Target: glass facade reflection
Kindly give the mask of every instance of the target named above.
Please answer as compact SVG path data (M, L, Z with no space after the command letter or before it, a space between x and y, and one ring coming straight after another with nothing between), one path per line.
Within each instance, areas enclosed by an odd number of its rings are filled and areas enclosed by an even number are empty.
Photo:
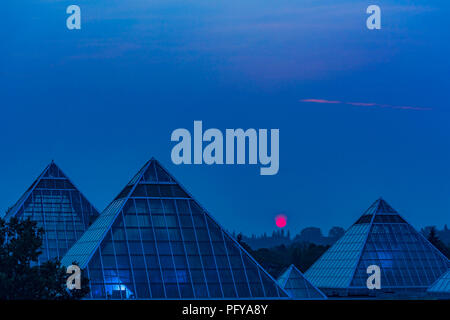
M159 164L156 160L151 160L138 173L105 210L87 232L69 251L63 260L63 264L67 265L75 261L88 270L91 288L91 299L141 299L250 298L288 298L286 292L235 242Z
M316 300L321 299L328 299L320 290L310 283L298 269L292 264L277 280L281 287L285 289L293 299L312 299Z
M448 298L450 298L450 269L445 273L429 287L428 292L432 294L442 295Z
M98 212L72 183L53 161L41 174L11 209L7 213L5 217L7 219L14 217L21 219L29 218L37 223L38 227L42 227L45 232L43 240L42 254L40 255L38 263L54 258L61 259L67 251L82 235L88 227L91 222L98 216Z
M450 261L408 223L383 199L378 199L334 245L321 256L319 260L304 274L312 283L328 294L376 294L376 291L368 290L366 284L368 276L367 269L370 265L376 265L380 267L382 292L424 291L450 267Z

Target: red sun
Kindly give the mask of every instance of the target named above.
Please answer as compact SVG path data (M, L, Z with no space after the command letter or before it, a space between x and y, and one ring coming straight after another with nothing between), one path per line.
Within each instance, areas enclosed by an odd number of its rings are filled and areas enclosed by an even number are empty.
M277 227L280 228L284 228L286 226L287 222L287 217L285 215L281 214L275 217L275 222Z

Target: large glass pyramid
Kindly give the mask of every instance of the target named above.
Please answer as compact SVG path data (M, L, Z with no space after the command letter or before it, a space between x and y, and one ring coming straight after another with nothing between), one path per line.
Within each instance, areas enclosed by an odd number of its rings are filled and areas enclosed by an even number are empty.
M450 298L450 269L445 273L437 280L431 285L427 291L433 295L442 296L448 298Z
M293 299L301 299L299 300L308 299L327 299L327 297L317 288L308 281L301 272L292 264L277 280L280 286L286 290Z
M450 267L450 261L396 212L387 202L380 198L372 204L369 208L347 231L344 236L322 255L305 273L306 278L328 295L376 295L380 293L413 292L411 291L423 292L440 276ZM371 265L376 265L380 267L381 273L381 289L368 290L366 282L369 276L366 269Z
M102 213L96 221L68 252L62 261L65 266L75 262L81 267L87 269L91 287L91 299L145 299L246 298L289 298L287 294L266 271L226 232L213 219L157 161L152 159L145 165Z
M98 216L98 212L83 195L72 183L56 164L52 161L44 170L17 202L14 206L9 209L5 216L5 220L14 217L21 219L29 218L37 222L38 226L43 228L45 233L42 250L38 263L54 258L61 259L74 242L80 238L90 224Z

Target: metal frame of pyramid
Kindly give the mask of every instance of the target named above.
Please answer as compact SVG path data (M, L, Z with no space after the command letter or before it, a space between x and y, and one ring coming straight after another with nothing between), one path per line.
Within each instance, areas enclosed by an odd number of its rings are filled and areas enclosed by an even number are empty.
M450 267L450 261L421 234L417 231L384 200L380 198L374 202L334 245L325 252L305 273L305 277L329 296L334 295L346 296L353 295L366 295L375 296L385 294L421 294L443 273ZM368 275L367 270L368 265L378 265L381 270L381 289L367 289L367 283Z
M38 262L39 263L52 258L62 258L66 252L84 233L90 224L99 214L97 210L87 199L53 160L35 180L19 199L6 213L4 217L7 220L17 216L18 219L27 218L38 222L38 227L42 227L45 232L43 240L43 249Z
M293 299L304 300L318 300L327 299L326 295L311 283L295 265L291 264L283 274L279 276L277 280L280 286L286 290Z
M67 253L61 263L66 266L75 263L87 271L90 282L92 299L243 299L290 299L288 294L277 283L244 249L234 238L217 223L214 219L156 159L152 158L145 164L84 234Z

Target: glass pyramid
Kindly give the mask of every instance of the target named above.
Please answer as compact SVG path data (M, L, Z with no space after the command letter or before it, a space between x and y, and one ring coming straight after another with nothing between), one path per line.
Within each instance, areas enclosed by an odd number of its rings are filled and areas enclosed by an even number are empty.
M83 195L72 183L56 164L52 161L16 203L5 215L5 220L14 217L21 219L29 218L37 222L38 226L43 228L45 232L42 250L38 263L54 258L61 259L74 242L80 238L93 220L98 216L98 212Z
M68 252L61 262L66 266L75 262L81 267L87 269L90 282L92 299L162 299L229 298L233 299L246 298L290 298L287 294L266 271L226 232L217 223L156 160L152 159L145 165L101 214L95 222Z
M428 292L434 295L441 295L450 298L450 269L445 273L429 287Z
M292 264L277 280L280 286L286 290L293 299L327 299L327 297L317 288L308 281L301 272Z
M391 293L406 291L410 292L414 291L423 292L440 276L450 267L450 261L396 212L387 202L380 198L371 205L366 211L347 231L344 236L322 255L305 273L306 278L328 295L375 295L382 292ZM368 278L367 269L369 265L378 265L381 270L381 290L368 290L366 283Z

